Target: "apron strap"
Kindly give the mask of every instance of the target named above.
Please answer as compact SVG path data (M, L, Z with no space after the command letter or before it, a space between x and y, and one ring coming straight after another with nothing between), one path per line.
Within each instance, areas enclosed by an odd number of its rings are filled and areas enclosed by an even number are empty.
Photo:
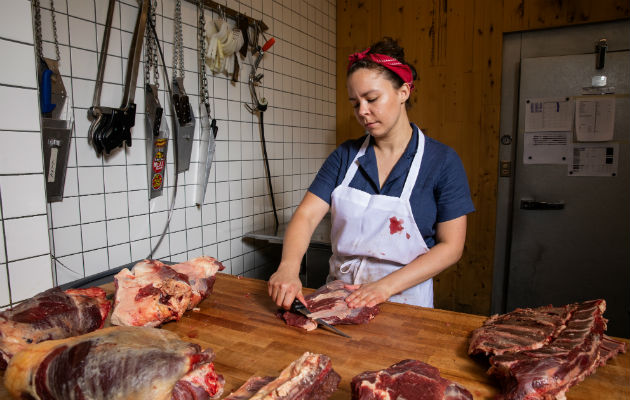
M340 185L347 187L350 183L354 176L358 168L358 158L364 155L370 140L370 135L368 134L358 153L354 158L347 171L343 181Z
M421 130L418 127L418 141L417 150L413 160L402 192L400 198L403 200L409 200L419 174L420 168L421 163L424 150L425 141L425 137Z

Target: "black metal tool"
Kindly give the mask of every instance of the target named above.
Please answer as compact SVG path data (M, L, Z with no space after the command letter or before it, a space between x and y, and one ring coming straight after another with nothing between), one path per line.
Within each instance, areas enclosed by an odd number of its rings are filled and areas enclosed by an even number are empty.
M136 105L134 101L137 76L149 6L149 0L142 0L139 11L131 44L126 75L123 100L120 108L104 107L100 106L100 98L102 87L107 53L115 3L115 0L110 0L98 68L92 107L88 111L88 116L92 121L89 131L88 136L98 153L104 152L108 154L114 149L123 145L131 146L131 129L135 124Z
M311 313L310 312L305 305L296 298L293 302L291 306L291 311L301 314L323 326L338 334L347 338L352 338L340 330L319 318L314 318L310 317Z

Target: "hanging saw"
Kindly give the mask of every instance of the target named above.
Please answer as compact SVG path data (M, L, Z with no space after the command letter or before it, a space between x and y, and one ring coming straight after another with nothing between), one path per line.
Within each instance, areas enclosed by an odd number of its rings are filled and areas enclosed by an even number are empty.
M167 161L169 130L168 125L163 117L164 110L160 103L158 95L159 91L159 70L157 40L152 33L151 24L155 27L157 0L152 0L149 8L148 23L146 27L144 71L145 91L145 127L149 198L152 199L161 195L163 191ZM153 73L153 83L151 83L151 73Z
M118 108L100 106L100 100L112 22L115 0L109 0L108 10L96 81L92 107L88 111L88 116L92 121L88 133L88 137L100 155L104 151L107 155L114 149L123 145L131 146L131 129L135 124L136 105L134 101L137 76L150 0L141 0L129 54L122 105Z
M56 59L45 58L43 54L40 0L33 0L35 32L35 47L38 58L38 78L40 93L40 107L42 127L42 140L44 156L44 164L46 176L46 193L48 202L61 201L63 197L67 164L69 157L73 123L71 116L66 105L67 95L59 69L59 64L61 60L56 25L54 1L50 0L50 10Z
M199 91L200 95L199 112L201 128L200 135L200 139L197 175L197 184L195 198L195 203L199 206L203 205L203 201L206 191L212 163L215 151L215 141L218 131L216 119L211 118L207 78L205 66L206 54L206 49L205 14L203 5L201 0L198 0L197 7L199 17L197 26L199 51L198 54L199 79Z
M177 155L176 164L176 173L184 172L189 169L195 126L195 117L187 95L184 88L184 68L183 37L181 15L181 0L176 0L175 5L174 30L173 69L173 95L172 100L175 111L173 122L175 138L175 143Z

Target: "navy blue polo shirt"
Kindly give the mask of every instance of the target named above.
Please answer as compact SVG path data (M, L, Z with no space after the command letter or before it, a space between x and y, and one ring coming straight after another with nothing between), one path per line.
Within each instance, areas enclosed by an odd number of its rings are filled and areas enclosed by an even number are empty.
M435 245L435 233L436 223L451 220L474 211L466 174L460 158L453 149L425 135L425 147L419 174L411 194L410 201L413 215L425 242L429 248ZM418 127L411 123L413 130L412 137L405 151L391 172L382 188L379 188L378 169L373 144L373 138L371 138L365 154L358 159L359 167L349 186L369 193L400 197L409 170L417 149L419 134ZM365 139L365 136L343 143L327 158L308 190L331 205L331 192L342 183L350 164L358 152Z

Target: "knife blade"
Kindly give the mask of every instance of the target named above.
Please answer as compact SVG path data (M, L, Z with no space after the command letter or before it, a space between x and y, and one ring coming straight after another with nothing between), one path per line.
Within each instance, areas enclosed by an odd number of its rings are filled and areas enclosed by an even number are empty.
M347 338L352 338L347 334L346 334L337 328L324 321L320 318L316 318L314 319L309 316L310 312L304 304L303 304L296 298L291 306L291 310L300 313L310 319L313 320L319 324L338 334Z

